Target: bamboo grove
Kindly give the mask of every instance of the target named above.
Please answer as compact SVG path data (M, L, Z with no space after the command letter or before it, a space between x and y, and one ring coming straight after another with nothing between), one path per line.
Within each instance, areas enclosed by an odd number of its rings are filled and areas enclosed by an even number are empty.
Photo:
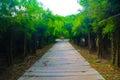
M57 15L53 15L51 11L49 9L45 10L44 11L42 3L37 2L37 0L0 0L0 61L1 65L6 64L5 66L9 66L15 63L15 59L17 58L21 58L21 60L25 60L23 59L29 54L34 54L36 49L41 48L49 44L54 42L56 38L61 38L59 37L64 36L66 38L70 38L70 41L72 41L76 44L82 46L88 47L91 54L93 50L97 50L98 58L104 58L105 55L109 55L108 57L111 59L114 65L120 67L120 35L119 37L120 31L120 1L118 0L78 0L78 3L83 6L83 10L81 10L78 14L74 15L70 15L65 17Z
M17 58L21 58L19 59L24 60L27 55L35 53L36 49L41 48L49 44L54 42L55 38L56 38L61 35L68 33L67 31L61 31L65 29L63 26L64 24L63 17L59 16L54 16L49 9L45 10L43 10L42 5L43 7L42 3L39 3L35 0L1 0L0 3L0 59L1 67L3 68L11 65L15 63L15 59ZM6 65L3 65L4 64Z
M84 10L79 13L81 14L76 15L76 19L74 20L72 29L73 39L76 44L83 45L88 47L91 54L91 51L97 50L98 58L100 59L105 57L106 56L110 59L115 66L120 67L120 35L119 37L120 31L120 1L118 0L85 0L80 0L79 2L83 7L84 5ZM84 41L84 45L83 43Z

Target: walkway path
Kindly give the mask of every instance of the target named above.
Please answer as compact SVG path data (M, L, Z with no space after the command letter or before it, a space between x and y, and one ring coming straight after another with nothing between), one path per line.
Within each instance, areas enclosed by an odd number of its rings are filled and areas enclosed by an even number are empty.
M65 41L58 41L44 56L39 60L29 69L23 74L24 75L17 80L105 80L95 69L91 68L90 64L77 52L67 40L63 40Z

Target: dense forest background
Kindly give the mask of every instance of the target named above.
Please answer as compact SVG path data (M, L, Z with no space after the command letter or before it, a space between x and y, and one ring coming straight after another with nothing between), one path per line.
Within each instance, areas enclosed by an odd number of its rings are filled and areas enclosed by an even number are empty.
M16 63L16 58L21 58L19 59L24 60L27 55L35 53L36 49L41 48L51 43L55 42L55 39L58 38L63 37L68 38L77 45L86 47L89 49L90 53L97 50L98 58L100 59L105 57L109 58L112 62L114 66L120 67L120 35L119 37L120 31L120 1L118 0L78 0L78 3L83 6L83 10L81 10L78 14L74 15L75 14L63 17L65 16L54 15L49 9L45 10L44 11L42 3L37 2L37 0L0 0L0 69L5 68L12 65Z

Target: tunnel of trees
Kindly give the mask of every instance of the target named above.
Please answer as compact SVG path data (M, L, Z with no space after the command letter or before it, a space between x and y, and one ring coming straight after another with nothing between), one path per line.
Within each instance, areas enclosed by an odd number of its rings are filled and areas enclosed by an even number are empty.
M99 59L104 58L105 55L109 55L109 56L112 61L114 65L120 67L120 35L119 37L120 31L120 1L118 0L78 0L78 3L84 7L84 9L79 13L75 15L70 15L65 17L57 15L53 15L51 11L49 9L45 10L43 9L42 4L37 2L37 0L0 0L0 69L7 67L15 63L15 59L17 58L21 58L21 60L24 60L27 55L30 54L34 54L36 49L42 48L43 47L49 44L54 42L56 38L60 38L62 36L66 37L64 38L69 38L70 40L71 41L80 46L83 46L88 48L90 52L95 51L97 51L98 57Z

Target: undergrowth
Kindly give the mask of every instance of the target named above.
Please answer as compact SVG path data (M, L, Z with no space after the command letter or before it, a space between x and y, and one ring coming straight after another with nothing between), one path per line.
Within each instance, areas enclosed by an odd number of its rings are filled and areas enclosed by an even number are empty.
M111 61L106 59L102 59L100 63L96 63L97 58L98 60L97 53L98 52L89 53L89 50L85 48L77 46L77 45L72 44L83 57L90 63L92 67L96 69L105 79L106 80L120 80L120 68L114 67L111 63Z
M47 50L53 46L53 44L52 44L50 45L49 45L41 49L36 50L36 54L33 54L26 57L25 60L19 63L15 64L7 69L7 72L4 73L2 77L1 79L0 77L0 80L16 80L21 76L23 75L25 71L29 68L38 60L43 56L46 51L49 51Z

